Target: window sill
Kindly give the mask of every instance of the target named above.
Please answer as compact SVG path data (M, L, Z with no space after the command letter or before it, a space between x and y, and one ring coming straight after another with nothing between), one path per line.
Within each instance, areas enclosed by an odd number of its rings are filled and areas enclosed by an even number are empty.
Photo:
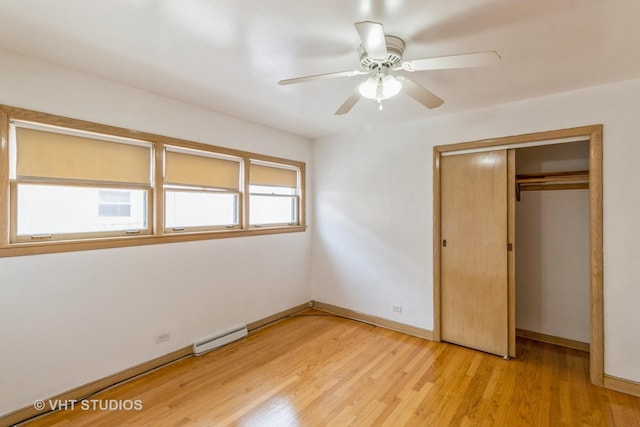
M15 243L0 245L0 258L8 257L67 252L113 248L184 242L264 235L300 232L306 231L306 226L269 227L201 232L187 232L157 235L112 237L91 239L26 243Z

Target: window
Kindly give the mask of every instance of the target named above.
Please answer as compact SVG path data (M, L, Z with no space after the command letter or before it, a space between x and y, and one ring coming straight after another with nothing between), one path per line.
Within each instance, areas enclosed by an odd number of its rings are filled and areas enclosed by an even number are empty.
M305 231L305 164L301 162L93 123L8 106L0 104L0 257L199 240Z
M102 198L103 193L110 193L115 190L103 190L96 187L77 185L58 185L23 183L17 183L17 237L21 239L27 236L28 240L49 239L75 233L89 233L116 232L124 230L134 234L134 230L147 229L146 190L117 191L129 197L130 203L103 203Z
M250 224L256 227L282 225L298 225L299 197L299 169L291 166L252 160L250 164Z
M151 173L150 165L151 153L151 144L23 122L13 122L12 127L13 160L10 174L12 191L15 195L15 202L11 207L14 220L12 224L12 241L55 240L94 236L145 234L150 232L148 207Z
M168 232L201 231L209 229L236 228L240 226L239 206L240 202L240 181L241 159L197 150L189 150L176 147L166 147L165 158L164 196L165 200L165 227Z

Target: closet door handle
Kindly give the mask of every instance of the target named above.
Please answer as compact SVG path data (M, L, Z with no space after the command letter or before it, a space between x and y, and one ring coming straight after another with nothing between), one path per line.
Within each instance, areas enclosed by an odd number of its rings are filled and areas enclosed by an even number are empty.
M443 240L442 245L444 247L448 246L447 245L447 241L445 240Z

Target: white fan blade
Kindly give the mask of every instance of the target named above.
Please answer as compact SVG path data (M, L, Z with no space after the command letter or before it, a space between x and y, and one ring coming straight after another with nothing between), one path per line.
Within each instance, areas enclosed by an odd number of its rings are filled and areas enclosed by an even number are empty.
M466 54L437 57L411 60L403 62L401 68L406 71L412 72L414 71L435 70L459 68L481 67L494 65L500 60L500 56L494 51L481 52Z
M383 25L379 23L368 21L354 23L363 45L363 46L369 56L378 60L384 60L388 56Z
M326 79L342 77L350 77L363 74L367 74L369 72L358 70L350 70L352 71L335 72L308 76L289 79L282 80L277 83L280 85L285 85L301 83L310 81Z
M348 113L355 105L361 98L361 93L357 90L353 92L338 109L335 113L335 115L343 115Z
M395 77L402 82L402 85L405 92L414 99L428 108L432 109L438 107L444 103L444 101L436 95L431 92L407 77L401 76Z

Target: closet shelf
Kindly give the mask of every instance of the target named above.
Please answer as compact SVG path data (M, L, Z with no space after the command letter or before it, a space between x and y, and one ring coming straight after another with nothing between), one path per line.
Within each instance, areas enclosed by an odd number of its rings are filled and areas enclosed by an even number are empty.
M583 170L581 171L573 171L525 174L520 174L516 175L516 197L519 202L520 199L520 191L564 190L575 189L589 189L589 170Z
M521 174L516 175L516 183L544 184L558 182L568 182L566 181L575 182L588 182L589 178L589 171L583 171L575 171L557 172L543 173Z

